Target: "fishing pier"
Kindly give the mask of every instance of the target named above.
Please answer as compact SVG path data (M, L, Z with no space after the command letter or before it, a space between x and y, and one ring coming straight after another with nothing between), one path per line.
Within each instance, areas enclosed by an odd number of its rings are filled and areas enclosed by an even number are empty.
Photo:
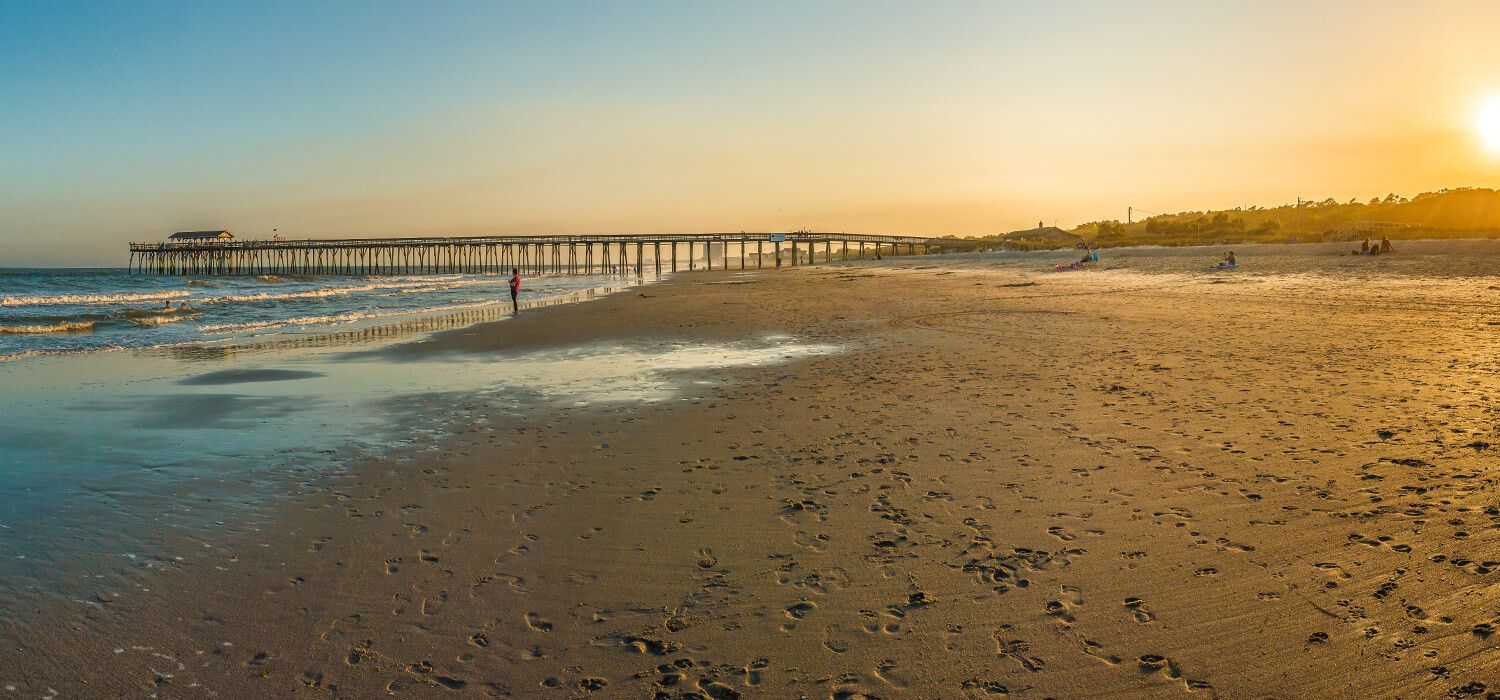
M964 239L814 232L500 236L424 238L268 240L235 239L228 231L179 233L162 243L130 243L130 269L133 273L171 275L290 275L465 274L508 273L513 267L529 275L622 274L687 270L706 269L754 269L785 264L793 266L848 259L972 249L975 243Z

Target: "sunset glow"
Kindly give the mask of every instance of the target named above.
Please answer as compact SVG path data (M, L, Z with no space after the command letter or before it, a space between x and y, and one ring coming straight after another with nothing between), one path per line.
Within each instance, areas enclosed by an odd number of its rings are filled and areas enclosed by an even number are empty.
M1500 98L1496 98L1485 103L1478 113L1476 120L1476 128L1483 144L1489 153L1500 155Z
M968 235L1004 232L1045 220L1065 227L1125 215L1128 207L1164 212L1419 193L1454 186L1494 186L1500 180L1496 109L1473 104L1496 80L1480 67L1500 65L1500 3L1454 2L1435 12L1413 3L829 3L726 4L544 3L457 5L98 5L63 12L46 3L15 3L0 10L0 90L8 99L0 181L0 258L17 265L112 262L120 241L213 227L297 236L820 229Z

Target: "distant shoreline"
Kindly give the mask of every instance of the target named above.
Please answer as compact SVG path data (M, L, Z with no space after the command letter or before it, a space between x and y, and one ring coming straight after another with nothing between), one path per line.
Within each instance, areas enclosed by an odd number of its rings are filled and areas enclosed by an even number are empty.
M1325 240L1275 240L1231 239L1208 241L1175 241L1171 239L1148 240L1124 242L1105 240L1087 240L1103 248L1206 248L1228 245L1317 245L1351 242L1357 244L1367 236L1379 241L1380 235L1352 234L1348 237ZM1500 239L1500 228L1477 230L1422 230L1406 234L1386 234L1394 241L1416 242L1465 241L1491 241ZM107 266L0 266L0 272L49 271L53 272L90 271L128 272L128 268L122 265ZM1044 252L1072 250L1072 245L1052 247L1006 247L999 236L961 236L961 240L994 242L993 249L1014 252ZM325 274L308 276L324 278L379 276L394 276L394 274L376 273L369 275L339 275ZM195 279L203 276L175 275L174 278ZM967 253L958 252L949 255L963 255ZM255 275L240 275L238 277L252 277ZM237 277L216 275L212 277ZM1453 235L1438 235L1446 232ZM690 272L684 269L678 273ZM1309 237L1318 235L1312 232Z

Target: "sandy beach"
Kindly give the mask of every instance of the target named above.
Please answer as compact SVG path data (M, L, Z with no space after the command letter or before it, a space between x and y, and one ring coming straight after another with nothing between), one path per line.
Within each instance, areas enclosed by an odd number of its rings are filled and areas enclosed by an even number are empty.
M1151 697L1496 697L1500 692L1500 523L1500 290L1493 276L1415 284L1374 277L1044 272L995 268L948 256L762 271L694 273L586 303L550 308L383 349L394 373L413 358L508 355L599 344L734 342L781 334L838 351L687 376L691 389L669 400L513 410L477 402L437 450L411 450L304 483L278 502L269 526L214 550L168 541L182 559L144 589L28 609L0 626L0 688L19 697L374 697L946 698Z

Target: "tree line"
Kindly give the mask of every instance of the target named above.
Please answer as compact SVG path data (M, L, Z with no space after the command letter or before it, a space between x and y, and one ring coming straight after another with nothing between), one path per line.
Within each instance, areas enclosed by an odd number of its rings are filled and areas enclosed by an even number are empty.
M1247 242L1293 242L1358 240L1367 237L1389 236L1394 239L1449 237L1500 237L1500 191L1484 188L1452 188L1419 194L1410 198L1389 194L1364 201L1355 198L1343 203L1332 198L1266 207L1255 206L1225 210L1195 211L1158 215L1130 223L1113 220L1094 221L1075 227L1071 232L1100 246L1153 245L1190 245Z

